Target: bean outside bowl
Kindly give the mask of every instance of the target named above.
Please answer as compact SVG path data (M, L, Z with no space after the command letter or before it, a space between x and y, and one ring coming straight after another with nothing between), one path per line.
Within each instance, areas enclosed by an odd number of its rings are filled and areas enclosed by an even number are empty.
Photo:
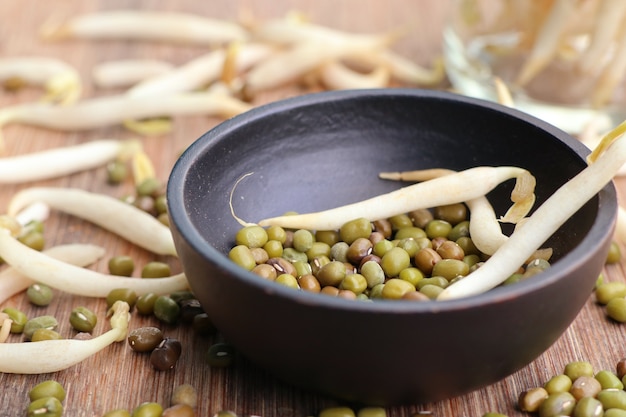
M359 201L408 184L378 179L378 172L442 167L457 170L478 166L514 165L528 169L537 178L537 206L584 167L588 150L567 134L526 114L492 103L441 92L412 89L385 89L317 93L267 104L222 123L195 141L178 160L169 179L167 194L174 242L191 287L223 336L246 358L291 384L351 402L383 405L431 402L459 395L499 381L530 363L554 343L575 318L590 295L607 254L618 208L613 185L609 184L573 216L545 244L555 250L550 270L514 285L496 288L484 294L455 300L426 302L404 301L358 302L291 289L261 278L232 263L227 256L239 227L229 204L231 191L240 177L253 172L238 184L231 199L235 215L252 222L289 211L311 212ZM505 182L488 195L499 216L508 208L513 183Z

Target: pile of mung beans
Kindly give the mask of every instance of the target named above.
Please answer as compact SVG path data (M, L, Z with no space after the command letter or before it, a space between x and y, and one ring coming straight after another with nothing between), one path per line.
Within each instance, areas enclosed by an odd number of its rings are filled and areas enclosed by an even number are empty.
M624 388L626 381L626 359L622 359L616 363L615 370L602 370L596 371L591 363L586 361L576 361L568 363L564 368L562 373L553 376L541 386L531 388L520 393L517 403L519 410L543 417L558 417L562 416L585 417L626 417L626 392Z
M237 264L259 276L296 289L352 299L366 300L383 299L433 300L453 281L467 275L480 266L487 256L479 251L471 239L467 207L461 203L415 211L372 222L361 217L346 223L337 231L288 230L277 226L265 228L255 225L245 226L236 233L234 246L229 253L229 258ZM519 271L508 278L504 284L513 283L549 268L549 260L538 257L529 261Z

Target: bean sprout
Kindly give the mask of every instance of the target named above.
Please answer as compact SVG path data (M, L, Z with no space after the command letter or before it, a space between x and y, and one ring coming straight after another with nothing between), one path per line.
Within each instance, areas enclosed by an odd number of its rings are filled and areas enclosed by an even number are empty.
M604 137L602 143L592 152L590 165L562 186L540 206L536 210L532 215L525 220L523 226L514 231L506 242L477 270L447 287L437 298L443 300L469 296L481 293L497 286L509 276L563 224L579 209L613 179L616 171L626 162L626 139L622 136L626 128L626 121Z
M53 247L44 251L45 254L58 260L82 267L92 264L105 255L105 250L98 246L87 244L67 244ZM9 267L0 272L0 305L14 295L24 290L35 281L21 274L11 267Z
M195 58L176 68L163 74L149 78L129 89L126 93L133 97L138 97L187 92L205 87L219 80L223 73L226 57L226 49L218 49ZM236 56L235 72L242 72L269 56L275 49L267 45L247 43L238 46Z
M389 83L390 77L390 72L388 68L384 66L380 66L367 73L362 73L351 69L339 62L332 61L322 65L320 72L320 76L321 80L327 89L335 90L344 89L377 88L385 87Z
M11 236L6 229L0 229L0 256L19 273L33 280L68 293L91 297L104 298L113 290L119 288L128 288L140 295L151 292L158 294L166 294L187 289L188 285L184 273L157 279L147 279L115 276L83 268L55 259L43 253L30 248Z
M356 218L363 217L373 221L423 208L429 208L449 204L467 201L485 195L499 184L507 180L515 178L519 181L522 177L525 185L529 183L524 179L531 174L521 167L480 167L472 168L408 186L395 191L359 202L328 210L314 213L282 216L261 220L258 224L262 226L276 225L288 228L300 228L312 230L332 230L340 228L343 224ZM526 202L515 202L510 210L519 205ZM442 188L448 191L442 193Z
M561 37L571 16L576 9L577 0L556 0L549 13L544 24L540 29L535 43L528 59L522 67L516 81L517 85L523 85L527 83L539 73L549 62L555 54L558 48Z
M70 188L34 187L22 190L15 194L9 203L8 212L9 216L14 216L22 209L36 202L44 203L52 209L56 209L91 222L122 237L139 246L154 253L164 255L176 255L173 239L169 228L147 213L132 205L107 195Z
M200 115L224 117L228 118L248 110L251 106L221 91L184 93L161 96L156 101L153 96L143 97L131 97L126 94L87 99L70 106L59 107L40 103L31 103L7 107L0 109L0 127L12 123L19 123L60 130L75 131L93 129L105 126L119 124L129 120L179 115Z
M155 41L214 46L234 41L245 40L248 36L247 31L237 24L223 20L212 19L198 15L179 12L132 10L111 10L77 16L63 23L48 21L41 29L41 35L47 40L57 40L75 38L98 40L105 39Z
M79 98L82 88L82 83L79 75L75 68L65 62L55 58L34 56L30 57L14 57L0 58L0 81L7 82L17 80L23 81L25 83L44 87L46 91L43 101L56 102L64 104L70 104L74 102Z
M123 88L128 87L155 76L159 76L173 69L174 65L168 62L151 59L128 59L124 60L120 60L104 62L96 65L92 70L92 77L95 84L101 88Z
M484 196L477 197L463 202L467 205L470 212L470 235L475 246L483 253L491 256L509 237L502 233L500 222L518 223L527 215L535 200L533 191L534 189L534 183L532 184L524 184L524 194L519 200L526 202L519 209L513 210L508 213L499 221L494 210L488 199ZM455 171L444 169L431 169L426 170L392 173L382 173L378 176L385 179L407 181L427 181L436 178L454 173Z
M102 139L76 145L11 157L0 158L0 183L11 184L29 182L54 178L98 167L118 158L124 158L141 147L137 141L124 141L109 139Z
M116 301L109 311L111 329L97 337L86 340L67 339L57 340L48 340L26 343L0 343L0 372L4 373L25 374L42 374L60 371L79 363L115 342L123 342L128 334L128 324L130 320L129 305L122 301Z

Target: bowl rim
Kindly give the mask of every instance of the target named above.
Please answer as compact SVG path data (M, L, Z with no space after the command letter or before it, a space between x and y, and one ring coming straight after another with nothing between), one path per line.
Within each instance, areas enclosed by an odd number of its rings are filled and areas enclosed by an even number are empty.
M497 287L483 293L462 298L432 302L418 302L407 300L382 300L361 303L321 294L299 291L265 280L233 263L225 254L216 249L205 240L187 215L187 209L184 202L185 178L195 160L194 155L213 145L215 141L245 125L271 115L299 107L366 97L389 97L410 96L428 99L459 102L499 112L533 125L559 140L574 151L583 160L590 150L566 132L542 120L516 109L493 102L445 91L408 88L368 89L329 91L306 94L279 100L261 105L220 123L199 137L183 152L171 171L167 187L167 197L170 219L188 245L204 257L215 263L217 267L235 276L240 280L269 294L289 299L295 302L334 309L360 311L372 313L437 313L458 311L498 303L537 291L554 283L583 265L593 256L587 248L597 246L615 226L617 215L617 197L613 182L607 183L598 196L598 213L611 214L596 217L586 235L574 249L550 266L550 272L539 279L528 279L511 286Z

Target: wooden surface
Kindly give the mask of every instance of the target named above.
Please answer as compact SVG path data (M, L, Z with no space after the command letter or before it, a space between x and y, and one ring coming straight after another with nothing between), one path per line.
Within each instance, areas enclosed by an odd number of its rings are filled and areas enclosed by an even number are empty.
M85 81L85 98L112 93L98 90L89 82L91 68L97 63L120 58L158 58L179 64L207 50L199 47L143 42L108 41L67 41L55 43L41 42L37 29L49 18L65 19L81 13L107 9L127 8L188 11L229 20L245 15L263 19L279 17L292 10L304 11L313 22L345 30L371 32L405 25L410 28L408 35L394 46L395 50L422 64L427 64L440 53L440 32L448 6L448 1L427 0L343 0L289 1L285 0L209 1L179 0L50 0L0 1L0 56L49 56L61 58L76 67ZM49 375L22 375L0 374L0 416L25 415L29 389L42 380L55 379L66 387L65 416L99 416L115 408L132 409L143 401L154 401L168 406L173 388L182 383L192 384L198 392L197 416L210 416L221 410L232 410L240 415L277 416L314 416L323 408L345 403L290 386L276 380L268 373L244 361L229 369L211 369L203 364L206 351L217 337L197 337L187 325L167 326L152 319L133 315L131 326L155 325L161 327L167 336L182 340L183 355L174 371L157 372L149 365L148 356L135 353L124 343L115 344L97 355L67 370ZM616 362L625 355L624 327L608 321L603 310L591 298L574 323L552 348L527 367L498 383L467 395L432 404L419 404L388 408L388 416L411 416L418 415L478 417L491 410L514 416L525 415L514 408L519 391L540 384L560 371L567 362L587 359L598 369L613 369ZM47 245L88 241L105 247L108 255L131 254L140 265L150 260L166 260L176 272L181 269L175 259L158 257L136 248L115 236L76 218L54 212L46 224ZM118 125L79 133L54 131L12 124L3 130L8 155L16 155L104 138L128 138L136 136ZM159 178L165 181L180 151L207 130L219 123L219 118L195 117L176 117L173 131L165 135L142 139L145 149L155 164ZM108 329L104 301L74 296L55 291L55 299L50 306L42 308L31 307L23 294L15 296L0 307L15 306L31 316L50 314L59 318L61 334L73 337L68 321L70 309L79 305L88 306L102 318L93 334L99 334ZM104 168L41 183L49 186L76 187L120 197L132 191L132 185L111 186L106 184ZM0 106L36 100L42 92L36 88L28 88L15 93L0 92ZM256 97L255 104L304 92L292 86ZM34 185L30 183L0 188L0 207L5 207L16 191ZM612 265L605 272L609 280L623 280L623 265ZM104 259L92 267L97 270L106 271ZM499 343L497 334L484 344ZM8 342L20 342L18 336L12 336Z

